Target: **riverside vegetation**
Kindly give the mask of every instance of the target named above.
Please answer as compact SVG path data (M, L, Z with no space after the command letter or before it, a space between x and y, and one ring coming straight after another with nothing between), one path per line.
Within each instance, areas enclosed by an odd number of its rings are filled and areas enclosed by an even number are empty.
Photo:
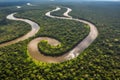
M115 4L111 3L95 3L94 5L91 3L87 3L79 5L80 4L74 3L70 3L69 5L64 3L64 6L72 7L73 11L71 15L78 18L82 18L90 21L94 23L97 27L100 33L97 39L92 45L76 58L72 60L57 64L51 64L47 63L39 62L36 61L31 58L30 57L27 52L27 45L34 37L24 41L8 46L1 48L0 49L0 79L3 80L14 80L18 79L27 80L33 80L31 79L38 80L52 80L50 79L56 80L60 80L62 79L67 80L92 79L120 79L120 55L119 51L120 47L120 37L119 39L120 31L120 22L119 18L120 10L119 8L120 4L116 3ZM85 37L88 33L89 31L90 30L81 25L85 25L72 21L63 20L51 19L44 16L45 12L46 12L52 9L53 8L47 5L43 5L45 6L40 6L37 10L33 9L27 7L21 11L19 13L17 16L30 19L36 22L40 25L41 28L39 32L35 37L44 36L48 36L53 37L62 42L63 44L65 41L67 39L61 36L60 35L61 32L57 32L56 30L65 31L62 33L68 34L68 33L77 35L81 36L81 39ZM75 29L74 29L77 33L72 32L68 31L73 29L72 28L71 26L75 26ZM76 38L77 36L72 38L68 37L71 35L64 35L76 42L73 38ZM67 30L62 29L67 27L71 28L67 31ZM77 31L79 28L81 29L82 28L82 32ZM81 27L76 27L80 24ZM65 44L66 45L72 46L73 45ZM4 26L8 26L5 23ZM59 28L59 27L63 27L64 28ZM16 21L12 21L13 23ZM67 24L68 26L64 26ZM15 29L18 31L20 30ZM106 6L109 5L109 7ZM100 5L103 4L105 5ZM56 14L58 13L53 13ZM54 34L57 33L59 34Z

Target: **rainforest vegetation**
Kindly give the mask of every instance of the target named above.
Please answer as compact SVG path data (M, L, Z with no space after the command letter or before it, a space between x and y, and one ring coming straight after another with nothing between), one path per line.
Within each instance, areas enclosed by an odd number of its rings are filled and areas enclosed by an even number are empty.
M0 79L3 80L85 80L96 80L94 79L101 80L119 80L120 78L120 36L120 15L119 17L120 11L120 3L104 2L106 3L98 2L100 3L95 2L94 4L89 2L90 3L61 3L62 6L66 6L71 8L74 10L69 14L76 18L81 18L89 21L95 24L96 25L99 32L99 35L95 41L84 51L76 58L72 60L63 62L62 63L54 64L39 62L33 59L32 59L27 50L27 46L30 41L36 37L45 36L51 37L56 39L60 41L64 46L68 46L70 48L65 48L66 51L72 48L79 41L80 41L88 35L89 31L89 30L88 26L81 23L76 22L67 20L63 20L53 19L49 18L44 15L47 11L54 9L56 7L50 6L47 4L38 6L30 7L26 7L22 9L18 10L15 11L19 11L17 15L16 16L18 17L27 18L32 20L36 22L40 25L40 30L35 36L31 38L9 46L3 47L0 48ZM25 23L21 22L16 23L16 21L11 21L7 20L10 24L7 23L3 24L2 20L4 19L6 20L5 16L7 16L9 12L7 14L3 14L1 10L0 9L1 14L0 15L1 16L0 21L0 34L1 36L3 27L5 27L6 33L11 34L18 34L18 37L21 33L20 30L27 30L23 33L25 33L29 30L30 26ZM16 10L12 10L13 6L10 8L6 7L1 9L5 12L7 10L13 12ZM12 28L19 32L13 33L14 31L10 32L8 31ZM49 44L45 43L46 47L48 46L52 47ZM44 43L43 41L39 44ZM26 29L23 29L23 25L24 27ZM55 5L60 5L60 3L58 4ZM17 29L15 26L17 26L18 25ZM7 28L10 26L10 29ZM61 13L63 12L61 9ZM54 13L52 14L56 14L58 13ZM0 37L0 41L2 40ZM41 47L43 46L38 45ZM10 39L12 39L11 36Z
M9 13L10 12L7 13L8 10L6 8L5 11L2 7L0 13L0 43L2 43L10 41L24 35L25 34L29 31L31 30L31 28L29 24L23 22L17 21L15 21L7 20L6 17Z
M67 9L66 8L61 6L61 8L60 6L61 10L51 13L51 15L62 17L65 17L62 15ZM55 5L54 7L56 7Z
M16 22L10 21L5 25L2 25L2 27L0 27L0 43L2 43L10 41L24 35L25 34L29 31L30 31L30 27L31 28L28 24L22 22L18 22L14 21Z
M62 42L60 45L56 46L52 46L46 42L40 42L39 48L40 50L41 51L47 55L55 56L56 55L58 56L64 53L69 51L70 50L75 46L76 46L76 44L84 39L88 34L89 30L89 26L85 25L84 25L81 23L77 23L73 21L69 21L68 24L66 21L65 26L61 23L59 23L63 25L57 25L57 24L55 25L59 28L56 29L56 27L53 28L49 26L49 28L43 28L46 30L42 31L41 32L42 37L43 35L47 36L47 34L52 37L52 36L56 38L57 39ZM59 22L56 21L58 24L60 21ZM64 19L63 21L65 22ZM78 25L75 25L76 24Z
M40 13L42 12L40 10L33 10L33 11L26 11L15 16L20 17L27 18L32 20L39 23L37 24L40 24L40 28L41 28L37 35L37 37L44 36L45 38L45 36L54 38L60 41L62 43L59 46L55 47L54 48L45 42L44 41L39 43L42 44L38 46L40 51L46 55L54 56L58 56L64 54L66 52L67 52L73 48L77 43L81 41L88 35L89 31L89 26L79 22L68 20L52 19L45 16L45 12ZM29 14L31 14L30 16L26 16ZM63 13L65 12L61 13L61 16ZM34 11L34 13L32 12ZM54 14L56 14L55 12ZM38 16L40 17L37 17Z

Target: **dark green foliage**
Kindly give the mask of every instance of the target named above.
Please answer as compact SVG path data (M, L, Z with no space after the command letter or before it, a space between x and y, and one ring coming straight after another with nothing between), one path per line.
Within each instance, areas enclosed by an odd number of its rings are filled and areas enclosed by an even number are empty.
M31 28L29 24L19 21L14 21L8 20L7 21L6 16L10 13L6 11L6 7L4 11L4 9L0 9L1 10L0 13L0 43L2 43L10 41L24 35L25 34L29 31L31 30Z
M45 36L54 38L60 41L62 46L59 48L55 49L55 50L47 46L45 46L39 45L40 48L41 46L42 49L38 49L41 51L46 55L55 56L59 56L70 50L75 46L76 46L77 43L81 41L88 35L89 31L89 26L86 25L82 23L70 20L66 20L54 19L46 17L45 14L47 12L43 11L43 12L39 10L32 10L34 11L29 11L17 15L15 16L21 17L28 18L36 22L38 22L39 25L40 23L40 30L37 35L37 37L43 36L44 38ZM43 47L45 49L47 50L43 50ZM38 15L39 17L39 18L37 17ZM30 15L27 14L32 14Z
M19 22L15 21L16 22L12 21L9 21L9 24L1 26L0 27L0 43L2 43L10 41L15 39L26 34L26 33L32 29L29 28L31 28L28 24L23 22ZM10 22L11 22L11 23L10 24Z
M47 55L56 56L64 54L64 53L69 51L70 50L75 46L76 46L77 43L81 41L88 35L89 31L89 27L86 25L81 24L83 23L79 23L72 21L65 21L63 20L64 21L62 24L62 19L61 21L59 21L55 20L57 21L53 24L50 24L48 28L46 27L47 25L45 27L41 28L40 36L47 36L47 35L51 37L53 37L57 39L61 42L61 47L53 49L51 47L50 49L50 45L48 45L49 47L48 47L40 45L38 46L42 48L42 49L39 50L43 52L46 54ZM46 53L47 52L44 52L46 50L43 50L43 46L47 51L50 51ZM56 25L57 27L57 28L55 27ZM57 24L58 23L60 24ZM64 23L64 26L63 24Z
M73 12L70 14L74 16L74 17L87 19L94 23L97 27L99 31L99 35L98 37L92 45L82 53L81 52L80 56L72 60L58 64L51 64L39 62L35 62L37 65L34 64L34 60L30 59L28 55L27 54L27 45L33 38L30 39L7 47L1 48L0 49L0 79L3 80L82 80L80 79L87 80L119 80L120 78L120 55L119 51L120 47L120 36L119 38L120 32L120 8L118 4L116 3L110 3L112 4L106 3L102 4L98 3L88 3L76 4L78 3L72 4L74 3L68 4L67 2L67 6L72 8ZM44 26L42 22L44 22L45 21L41 17L41 16L45 15L43 14L49 10L47 9L51 10L51 8L40 6L44 9L40 9L41 15L39 12L39 17L35 16L36 15L31 15L32 13L30 10L27 15L27 11L25 17L29 17L33 20L37 22L36 18L37 19L41 19L38 21L42 23L40 25L41 27L41 32ZM41 36L39 32L36 36L37 37ZM34 14L38 14L36 10L36 13L34 10ZM29 16L28 14L31 12Z
M57 56L61 55L60 52L63 52L63 49L61 44L57 45L58 46L53 46L48 43L49 42L42 40L44 41L41 41L38 45L38 47L40 51L41 52L45 55L53 56Z

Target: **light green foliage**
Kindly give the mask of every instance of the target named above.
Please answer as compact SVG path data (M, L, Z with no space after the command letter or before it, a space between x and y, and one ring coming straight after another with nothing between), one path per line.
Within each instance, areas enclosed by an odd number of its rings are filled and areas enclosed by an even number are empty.
M23 13L21 13L17 15L16 16L30 19L36 22L38 22L39 25L40 23L40 30L36 36L37 37L43 36L43 37L47 36L48 37L54 38L60 41L62 46L59 48L54 49L50 48L50 45L42 46L44 45L38 45L40 46L38 47L43 49L38 49L46 55L55 56L59 56L70 50L75 46L77 45L75 44L79 44L77 43L81 41L88 35L89 31L89 26L82 23L70 20L68 20L54 19L46 17L45 14L48 11L44 11L43 9L43 13L41 10L34 10L32 11L27 11L26 13L26 11ZM61 11L63 12L62 9ZM30 15L27 14L32 14Z
M41 41L38 45L39 50L46 55L52 55L50 56L59 55L58 53L61 51L63 51L62 47L61 49L62 45L60 44L56 46L54 46L50 45L47 41Z
M120 47L120 36L119 38L120 30L120 4L116 3L104 3L101 2L97 3L80 3L76 4L78 3L73 3L67 4L69 3L64 4L73 9L73 11L71 15L78 18L83 18L89 20L94 23L97 27L99 31L99 35L98 37L93 44L76 58L72 60L68 61L58 64L53 64L38 62L36 60L34 64L33 60L27 55L27 45L33 38L30 39L13 45L2 48L0 48L0 53L2 53L0 56L0 79L3 80L19 80L23 79L38 80L93 80L119 80L120 78L120 55L119 51ZM24 15L24 17L28 17L28 16L33 20L40 23L41 29L41 30L35 37L37 37L41 36L41 32L45 31L47 27L51 30L47 24L48 18L43 18L44 13L48 11L48 9L51 10L51 7L45 7L48 5L41 6L40 4L40 12L34 11L36 10L31 11L27 11L24 13L19 15ZM33 11L34 15L31 15L32 13ZM37 16L38 13L40 17ZM52 21L55 23L57 21ZM30 15L29 15L27 14L31 13ZM46 20L46 24L45 22L44 20ZM55 33L52 35L55 37L54 35ZM39 20L36 19L40 18L39 19ZM56 28L59 29L59 28L60 27ZM43 27L45 26L46 28Z

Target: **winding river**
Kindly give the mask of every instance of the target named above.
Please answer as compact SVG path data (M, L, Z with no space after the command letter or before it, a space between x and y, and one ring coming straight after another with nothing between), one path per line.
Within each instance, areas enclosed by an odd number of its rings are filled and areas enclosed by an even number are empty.
M0 47L8 46L9 45L14 44L18 42L22 41L34 36L39 30L40 28L38 24L32 21L27 19L16 18L13 16L17 13L13 13L9 15L6 17L6 18L10 20L21 21L28 23L30 26L31 24L31 29L32 27L31 31L30 31L25 35L14 40L4 43L0 44Z
M58 11L62 8L58 7L55 7L57 8L53 10L46 13L45 15L51 18L62 19L75 20L73 21L81 22L85 24L89 25L90 29L90 31L87 37L77 44L77 46L73 48L73 49L61 56L55 57L50 56L46 56L42 54L41 53L38 49L38 43L42 40L47 40L49 44L56 46L56 45L60 44L60 42L54 39L47 37L42 37L36 38L31 41L30 42L28 45L28 52L32 58L37 60L39 61L51 63L57 63L62 62L76 58L79 54L83 51L96 39L98 35L98 31L95 25L87 21L79 19L71 18L73 17L68 14L73 10L69 8L66 9L68 10L64 13L62 14L66 17L60 17L51 15L52 12ZM34 36L39 30L40 28L37 23L34 22L26 19L15 18L14 15L15 14L17 13L13 13L9 15L6 17L8 18L6 19L23 21L31 25L32 28L30 32L29 32L25 35L12 41L1 44L0 43L0 47L3 47L9 45L14 44L20 41L22 41L29 38L30 37Z

